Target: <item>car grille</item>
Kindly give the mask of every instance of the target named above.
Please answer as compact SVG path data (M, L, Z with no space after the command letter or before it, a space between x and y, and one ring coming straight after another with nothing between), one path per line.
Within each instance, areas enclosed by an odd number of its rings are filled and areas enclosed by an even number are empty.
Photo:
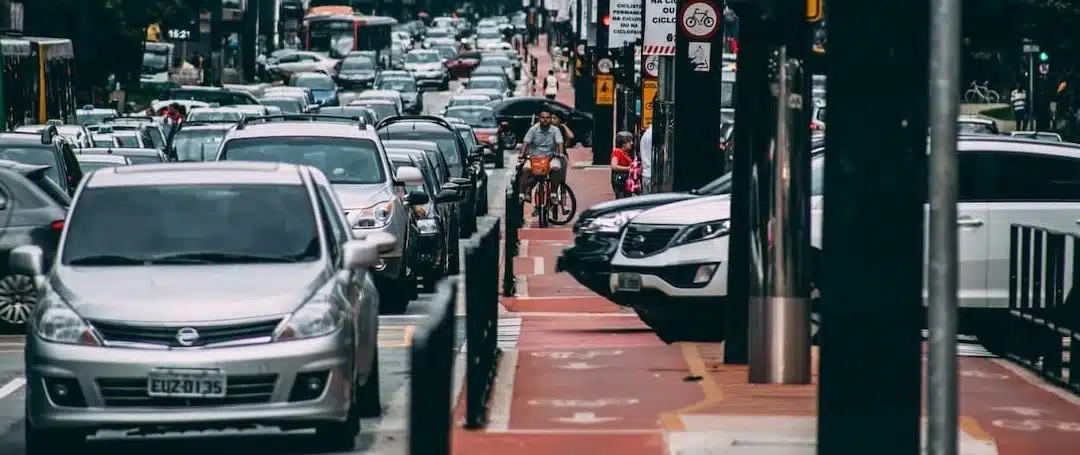
M626 228L626 232L622 242L622 252L628 257L643 257L660 252L667 248L673 237L679 232L680 228L676 227L662 227L643 225L630 225Z
M267 338L271 337L281 321L281 317L275 319L250 322L210 325L162 326L120 323L101 321L89 321L107 343L131 343L146 344L173 347L195 347ZM189 345L181 345L177 338L178 332L184 328L192 328L198 332L198 340Z
M277 379L277 374L263 374L261 375L231 375L227 377L226 396L222 398L175 398L149 397L147 390L147 378L99 378L95 381L106 407L185 407L257 404L270 402Z

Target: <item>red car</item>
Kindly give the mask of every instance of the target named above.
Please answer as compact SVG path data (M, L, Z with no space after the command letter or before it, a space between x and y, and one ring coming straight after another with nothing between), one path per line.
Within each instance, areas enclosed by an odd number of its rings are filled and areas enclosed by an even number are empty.
M468 51L462 53L454 59L447 61L446 66L450 77L454 79L465 78L469 77L473 69L480 63L481 57L480 52L476 51Z

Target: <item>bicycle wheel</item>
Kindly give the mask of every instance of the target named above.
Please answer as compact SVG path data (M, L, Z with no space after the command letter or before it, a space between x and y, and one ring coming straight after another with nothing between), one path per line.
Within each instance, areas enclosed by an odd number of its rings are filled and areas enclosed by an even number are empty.
M688 17L684 22L686 27L689 28L694 28L697 24L697 22L696 18L692 17Z
M976 89L970 89L965 92L964 97L964 101L967 103L977 103L981 100L982 96Z
M549 211L555 216L550 216L550 223L557 225L565 225L572 221L576 215L577 205L576 197L571 188L564 182L559 184L556 194L561 198L562 204L553 204Z
M539 183L537 186L534 197L534 204L536 204L536 210L538 217L538 226L541 228L547 228L549 223L548 214L548 209L549 205L547 199L547 185L546 180Z
M712 27L714 23L714 19L710 17L706 16L702 21L704 26L707 27Z
M987 101L988 103L993 104L997 104L1000 100L1000 96L996 91L992 90L988 90L986 95Z

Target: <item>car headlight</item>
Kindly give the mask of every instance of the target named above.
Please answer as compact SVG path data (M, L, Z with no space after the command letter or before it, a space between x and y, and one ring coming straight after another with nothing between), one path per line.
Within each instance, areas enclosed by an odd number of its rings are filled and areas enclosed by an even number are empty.
M36 334L41 338L49 342L95 346L100 346L101 343L91 327L69 306L62 301L58 295L50 293L43 298L39 300L34 323Z
M329 299L329 290L320 290L317 294L293 313L278 331L275 337L276 341L298 340L328 335L340 329L345 319L344 312Z
M726 235L730 232L730 219L711 221L694 225L686 229L675 238L671 245L678 245L707 240Z
M435 219L421 219L417 221L417 225L418 229L421 234L435 234L439 232L439 227Z
M645 210L628 210L606 214L595 218L589 221L582 229L585 232L594 232L615 234L620 232L628 222Z
M393 205L391 201L383 201L372 205L372 206L349 212L349 218L353 228L378 228L386 226L390 222L393 211Z

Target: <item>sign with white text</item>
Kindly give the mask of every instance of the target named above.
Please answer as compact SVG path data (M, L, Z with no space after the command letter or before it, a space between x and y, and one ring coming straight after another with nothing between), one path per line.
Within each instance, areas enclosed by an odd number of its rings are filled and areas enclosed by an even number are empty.
M611 22L609 27L608 48L614 49L633 44L642 36L641 24L642 20L642 3L638 0L610 0L610 7Z
M675 56L675 37L678 5L676 0L645 0L645 18L642 55Z

